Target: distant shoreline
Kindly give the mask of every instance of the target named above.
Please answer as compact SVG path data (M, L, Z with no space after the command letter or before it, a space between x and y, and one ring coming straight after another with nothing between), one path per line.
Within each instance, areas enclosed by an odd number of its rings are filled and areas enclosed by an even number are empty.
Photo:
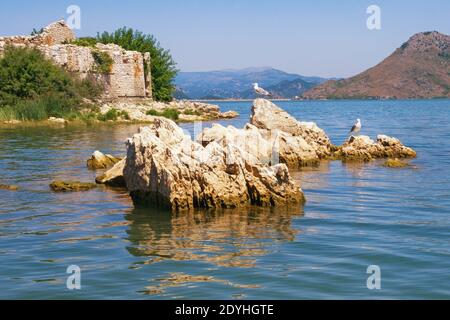
M193 102L213 102L217 101L224 102L251 102L255 100L256 99L185 99L185 100ZM300 101L302 100L297 100L285 98L283 99L268 99L266 100L275 101Z

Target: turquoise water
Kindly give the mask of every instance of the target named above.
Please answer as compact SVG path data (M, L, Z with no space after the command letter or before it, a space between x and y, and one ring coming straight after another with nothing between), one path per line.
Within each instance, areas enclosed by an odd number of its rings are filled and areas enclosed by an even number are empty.
M126 191L102 188L82 193L56 194L49 191L48 184L57 179L93 180L96 173L85 168L85 161L95 149L124 156L124 140L138 130L136 125L54 128L0 128L0 184L15 184L21 188L16 192L0 190L0 299L103 299L108 298L147 299L311 299L450 298L450 100L432 100L428 101L344 101L278 102L299 120L316 122L325 129L336 145L343 142L355 118L363 120L363 133L374 137L379 133L396 136L418 152L418 158L410 161L411 167L404 169L383 168L379 162L361 164L323 163L320 167L292 173L301 183L308 201L304 208L293 208L204 211L187 214L172 214L154 209L134 209ZM223 110L235 109L241 113L240 118L222 123L243 126L249 119L250 102L219 103ZM81 290L71 291L66 288L66 267L77 264L81 269ZM378 265L381 270L381 290L369 290L366 285L368 265ZM192 130L193 125L185 124L184 129Z

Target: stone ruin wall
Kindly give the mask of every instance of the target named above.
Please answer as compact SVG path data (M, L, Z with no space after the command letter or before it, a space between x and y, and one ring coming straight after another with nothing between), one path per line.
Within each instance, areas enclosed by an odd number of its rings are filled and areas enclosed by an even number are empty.
M141 53L134 51L127 51L116 45L112 44L104 45L98 44L93 48L73 45L69 43L76 38L73 32L63 21L58 21L43 29L43 32L37 35L31 36L0 37L0 54L4 51L5 47L9 45L27 47L34 47L41 51L47 57L70 72L77 75L81 78L92 78L99 82L104 86L105 94L105 98L135 97L144 98L152 98L151 79L151 74L144 74L144 61L150 62L150 55ZM95 73L96 64L92 54L94 50L101 52L105 52L113 59L113 63L110 72L106 74Z

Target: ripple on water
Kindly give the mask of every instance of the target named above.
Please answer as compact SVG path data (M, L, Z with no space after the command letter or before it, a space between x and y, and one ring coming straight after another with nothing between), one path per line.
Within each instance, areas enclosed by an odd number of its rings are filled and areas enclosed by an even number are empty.
M83 193L57 194L50 192L48 185L51 181L61 179L92 181L97 173L86 169L86 161L95 149L120 156L125 154L124 140L138 130L138 126L104 126L88 127L0 129L0 183L20 186L18 192L0 191L0 298L46 299L71 298L200 298L215 299L372 298L450 298L448 231L450 226L450 181L447 174L450 165L449 100L434 101L333 101L279 102L281 106L299 119L316 121L338 145L346 138L348 127L357 117L364 120L364 133L375 137L379 132L395 136L418 151L418 158L410 161L411 167L399 170L385 168L377 161L368 164L324 162L318 167L302 169L291 173L302 185L308 201L304 208L257 208L199 211L186 214L174 214L156 209L134 208L126 191L102 187ZM82 291L74 292L65 289L66 268L74 263L82 269ZM367 265L380 265L382 272L382 290L377 292L366 290ZM222 102L223 111L234 109L241 113L241 118L221 123L243 126L249 117L250 103ZM182 124L183 128L192 133L194 124ZM429 123L439 124L430 128Z

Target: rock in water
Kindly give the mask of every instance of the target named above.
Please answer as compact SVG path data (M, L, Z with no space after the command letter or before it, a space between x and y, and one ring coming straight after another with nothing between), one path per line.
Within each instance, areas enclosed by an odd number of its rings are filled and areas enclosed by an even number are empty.
M121 159L108 154L103 154L103 153L99 151L95 151L89 160L87 160L87 167L91 169L105 169L111 167L120 161Z
M274 164L279 162L284 163L290 167L298 167L317 164L321 158L325 158L331 154L331 142L322 129L321 129L314 123L299 122L294 118L268 100L262 99L255 99L252 111L253 114L248 124L242 129L237 129L231 126L226 127L216 124L211 128L207 128L197 137L197 141L206 146L213 141L219 143L222 147L226 147L230 143L236 145L258 158L261 162Z
M18 191L19 189L19 187L14 185L8 185L0 184L0 190L14 191Z
M375 143L370 137L362 135L363 136L352 136L335 152L336 158L339 158L343 160L354 160L369 161L378 158L412 158L416 157L416 152L412 149L403 145L398 139L379 134Z
M55 181L50 184L50 187L53 191L58 192L70 192L83 191L87 191L93 189L97 187L96 184L92 183L87 183L76 181L70 181L66 182L62 181Z
M389 159L385 161L383 165L384 167L393 168L401 168L408 167L408 164L404 162L397 158L393 159Z
M331 155L331 141L322 129L312 122L300 122L283 110L268 100L262 99L256 99L253 104L250 122L252 124L263 131L263 135L268 139L277 135L277 132L284 132L287 136L298 137L303 139L297 143L302 145L309 144L308 150L312 150L316 153L316 157L319 159L325 158ZM306 157L310 158L311 154Z
M123 172L126 161L126 159L123 159L117 163L110 169L103 174L97 177L96 179L96 183L101 184L103 184L114 187L126 187L126 184L123 176Z
M124 178L131 195L136 204L149 204L167 207L175 211L189 210L195 208L209 208L214 207L231 208L251 204L261 206L270 206L285 205L291 203L300 203L304 201L303 193L298 185L291 179L286 165L280 164L270 167L264 164L254 155L234 144L229 144L225 147L214 141L208 143L205 147L184 135L182 130L171 120L160 118L150 127L145 127L127 141L127 156L124 171Z

